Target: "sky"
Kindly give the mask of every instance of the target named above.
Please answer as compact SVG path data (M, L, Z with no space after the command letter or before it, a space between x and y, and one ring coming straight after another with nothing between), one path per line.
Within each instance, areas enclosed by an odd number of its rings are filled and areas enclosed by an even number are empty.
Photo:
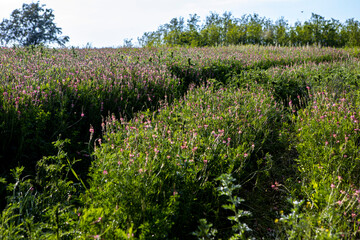
M245 14L252 14L257 13L261 17L265 17L275 21L283 16L292 25L297 21L303 22L310 19L312 12L329 19L333 18L344 23L347 19L354 18L360 21L360 0L40 0L40 4L46 4L45 8L50 8L54 10L56 26L62 28L63 35L69 36L70 40L65 46L84 47L89 46L97 48L108 47L119 47L123 45L125 39L133 39L133 43L136 44L137 38L142 36L144 32L156 31L159 26L170 22L172 18L184 17L186 20L190 14L198 14L202 20L212 12L218 13L231 12L233 16L239 18ZM37 2L30 0L0 0L0 20L9 18L12 11L21 8L23 3Z

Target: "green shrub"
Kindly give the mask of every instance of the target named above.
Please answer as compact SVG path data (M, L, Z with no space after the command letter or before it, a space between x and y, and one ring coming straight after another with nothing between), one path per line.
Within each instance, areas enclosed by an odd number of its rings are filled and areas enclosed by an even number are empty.
M11 171L14 182L10 182L7 187L9 194L6 207L2 212L0 224L0 239L72 239L78 235L77 230L77 221L78 217L76 207L79 207L79 194L84 186L79 183L74 183L71 179L77 177L76 173L72 171L72 166L74 162L69 160L65 152L62 150L65 144L70 142L69 141L57 141L54 145L59 150L56 156L45 157L38 162L37 167L38 169L36 177L28 176L23 176L24 167L19 167Z
M297 162L301 184L301 190L297 194L302 197L302 202L307 202L303 206L297 205L289 215L282 215L282 221L286 227L286 236L290 238L335 239L351 239L358 238L360 222L358 221L359 209L359 177L358 173L360 169L359 140L358 134L359 128L359 109L356 100L345 94L340 99L333 94L326 92L315 92L310 99L311 101L306 108L298 112L298 116L294 117L296 132L296 139L295 144L298 154Z
M272 147L264 145L278 133L276 127L281 116L281 107L274 102L273 97L260 88L249 90L214 89L210 87L201 87L189 91L185 98L170 105L165 105L155 114L143 113L128 123L122 120L116 121L114 117L104 122L105 133L104 139L96 141L102 145L97 146L95 152L96 159L93 164L91 172L91 188L85 196L87 205L83 212L96 210L103 221L99 228L89 225L88 234L100 234L104 237L115 234L115 229L128 229L131 225L139 238L171 238L189 236L200 219L208 216L215 227L224 225L223 219L227 213L220 210L221 202L216 191L215 179L223 173L234 173L239 182L245 181L262 167L255 159L265 156L263 150ZM273 142L275 148L277 143Z

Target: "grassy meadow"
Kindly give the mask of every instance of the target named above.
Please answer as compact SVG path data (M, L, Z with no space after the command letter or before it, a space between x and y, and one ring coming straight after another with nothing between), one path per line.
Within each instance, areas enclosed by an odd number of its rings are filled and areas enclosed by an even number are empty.
M53 49L42 47L0 48L0 208L0 239L360 239L360 125L360 75L359 48L344 49L309 47L230 46L198 48L165 48Z

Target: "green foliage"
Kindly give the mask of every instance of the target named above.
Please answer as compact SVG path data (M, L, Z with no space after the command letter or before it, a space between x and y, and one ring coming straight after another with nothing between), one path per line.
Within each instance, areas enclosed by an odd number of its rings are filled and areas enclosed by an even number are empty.
M193 235L197 237L197 239L204 240L208 240L215 239L215 238L217 231L216 229L212 229L213 224L210 223L208 224L206 219L200 219L199 222L198 230L194 232L193 231Z
M236 180L229 174L223 174L215 180L221 181L221 186L217 188L220 194L228 197L227 202L228 200L229 204L222 205L223 208L231 211L236 215L228 217L229 220L233 222L232 228L234 235L230 237L231 240L240 239L246 239L245 232L252 230L246 224L241 222L239 218L251 216L250 212L242 210L238 210L237 207L245 200L233 195L233 192L241 187L240 185L235 185L232 183Z
M63 46L66 42L70 41L68 36L58 37L57 35L62 33L61 28L57 27L54 22L54 15L52 9L46 9L42 8L46 5L41 5L38 1L37 3L23 4L22 9L17 9L12 12L10 19L4 19L0 24L0 41L7 44L11 42L17 43L23 46L38 45L40 44L53 43L53 42Z
M338 49L310 47L282 47L239 46L212 48L96 49L50 49L41 46L25 48L2 49L0 69L1 73L0 98L1 164L0 193L7 196L1 203L0 239L217 239L354 239L359 238L359 186L358 125L360 100L358 86L360 71L356 48ZM193 16L187 27L182 19L172 21L172 28L181 33L168 36L172 39L182 38L181 29L190 28L194 33L200 29L197 16ZM213 13L207 20L208 25L225 24L229 30L237 26L229 13L221 17ZM263 23L267 32L273 29L266 20L252 15L255 42L257 24ZM322 17L314 16L310 22L323 22ZM277 38L269 32L265 41ZM219 39L228 36L228 32L220 32ZM279 25L288 29L285 21L278 21Z
M338 47L351 46L360 46L360 25L358 20L352 19L348 19L344 24L335 19L327 20L323 17L317 14L312 14L311 18L303 23L297 22L291 27L283 17L274 22L269 19L261 17L257 14L250 15L245 15L240 18L233 17L231 13L225 12L221 17L219 14L211 12L206 18L205 22L202 26L198 26L199 18L197 15L191 15L185 28L183 18L174 18L167 24L160 26L158 30L153 32L146 32L142 37L138 39L141 46L146 47L159 46L163 45L168 46L189 46L193 47L214 46L223 46L249 44L284 46L304 46L309 45Z
M280 115L270 96L258 88L256 93L249 91L220 89L216 90L211 87L201 87L197 89L191 89L184 101L175 102L170 106L164 105L156 116L143 113L128 124L122 121L118 122L110 118L105 123L106 131L100 148L95 151L96 159L91 170L92 187L85 196L93 200L89 208L103 209L102 217L109 228L108 234L113 234L113 220L118 223L117 228L125 229L133 223L138 237L172 238L186 235L193 231L194 224L206 214L214 215L213 210L219 200L214 188L214 180L223 173L235 172L244 179L249 177L247 170L253 171L258 168L256 161L250 160L261 156L261 150L265 142L275 134L274 123ZM220 226L224 223L216 216L211 221ZM115 213L111 210L116 205ZM106 195L108 200L104 201Z
M58 140L54 145L59 150L56 156L45 157L38 162L38 169L36 177L26 176L22 178L24 167L19 167L11 171L14 181L8 184L7 189L10 194L7 200L7 206L2 212L0 235L2 239L21 239L26 238L33 239L72 239L76 231L78 223L77 222L76 207L78 204L78 194L82 187L79 183L74 183L69 175L71 167L75 162L70 162L62 148L69 140L63 141Z

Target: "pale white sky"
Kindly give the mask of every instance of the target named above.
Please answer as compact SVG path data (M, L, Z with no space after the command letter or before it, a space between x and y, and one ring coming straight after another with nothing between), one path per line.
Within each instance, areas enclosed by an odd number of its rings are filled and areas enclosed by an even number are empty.
M142 36L144 32L155 31L161 25L169 22L172 18L181 16L186 19L191 14L197 13L203 21L210 11L222 14L226 11L230 12L236 17L240 17L245 14L251 14L256 13L263 17L271 18L274 22L282 16L292 24L298 20L302 22L311 18L311 12L316 13L328 19L334 18L344 23L346 19L353 18L360 20L360 0L42 0L39 2L54 10L55 20L58 27L62 28L63 34L70 37L70 41L66 46L71 46L84 47L88 42L93 47L117 47L123 45L125 39L133 39L134 44L138 37ZM5 18L8 18L13 10L21 8L23 3L37 2L30 0L0 0L0 21Z

